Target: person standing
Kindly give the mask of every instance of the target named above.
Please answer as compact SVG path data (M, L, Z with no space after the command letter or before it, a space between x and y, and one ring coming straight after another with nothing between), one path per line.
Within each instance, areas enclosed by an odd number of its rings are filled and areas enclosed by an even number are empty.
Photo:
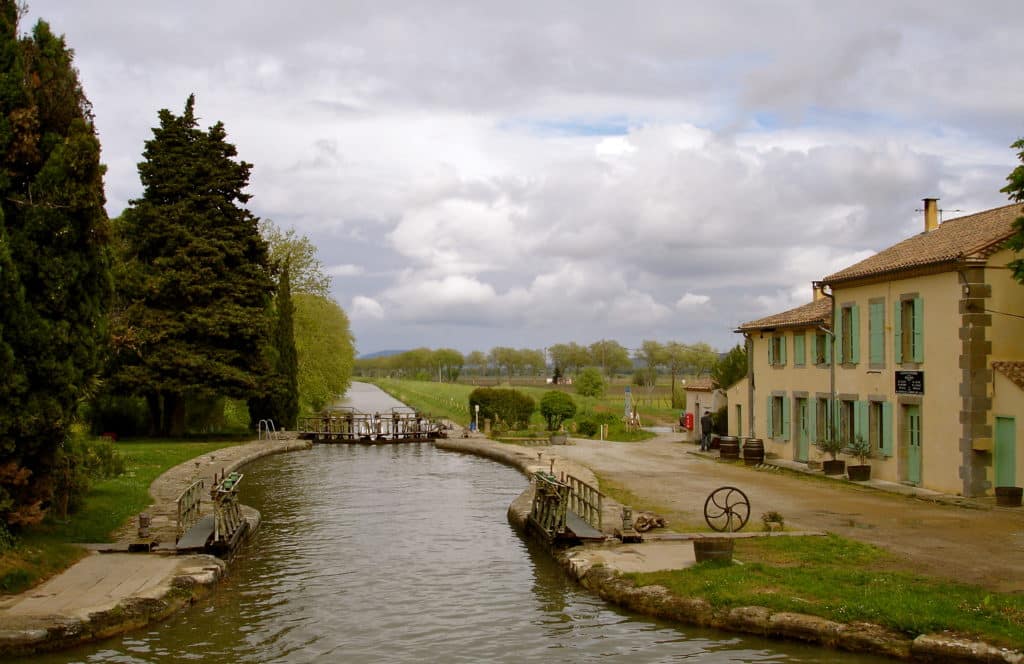
M709 410L705 410L703 415L700 420L701 432L701 436L700 451L706 451L711 449L711 435L713 423L711 415Z

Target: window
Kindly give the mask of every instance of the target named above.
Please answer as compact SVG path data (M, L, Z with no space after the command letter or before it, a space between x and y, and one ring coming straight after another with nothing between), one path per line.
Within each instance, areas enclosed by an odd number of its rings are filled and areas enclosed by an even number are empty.
M842 307L838 312L839 346L838 350L840 354L839 361L843 364L855 364L859 362L859 307L855 304L849 304Z
M838 434L839 438L844 444L848 445L854 440L856 415L855 410L856 401L846 400L842 400L839 404L839 423Z
M885 341L884 326L885 306L884 301L876 301L869 302L869 363L874 367L883 368L885 364Z
M737 433L736 434L738 437L743 435L742 407L740 404L736 404L735 407L736 423L737 421L736 429Z
M786 363L786 343L785 336L780 334L772 336L769 341L769 364L772 366L784 366Z
M883 456L891 456L893 452L892 445L893 432L892 425L892 406L889 402L877 401L871 401L868 405L868 440L873 452Z
M816 425L816 440L823 441L827 439L829 434L828 426L829 418L829 399L820 398L816 402L816 415L815 419Z
M767 437L772 438L788 440L790 435L790 404L788 399L783 396L777 396L773 395L768 397L767 408Z
M822 331L818 331L815 336L814 355L814 363L817 365L826 365L831 363L831 344L829 340L830 335Z
M895 306L894 317L894 353L896 363L923 363L923 299L915 296L911 297L904 296Z
M794 366L803 366L806 364L805 341L806 334L802 333L795 333L793 341L793 362Z

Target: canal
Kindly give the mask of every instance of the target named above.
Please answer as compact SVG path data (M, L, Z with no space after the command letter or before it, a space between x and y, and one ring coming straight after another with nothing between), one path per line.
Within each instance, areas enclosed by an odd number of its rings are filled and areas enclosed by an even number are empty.
M430 442L392 445L318 445L312 450L262 459L245 468L243 500L261 511L264 520L254 539L233 558L229 575L212 597L162 623L134 633L67 652L31 658L31 662L179 662L185 660L235 662L547 662L558 661L651 662L877 662L882 660L674 625L622 612L586 592L566 577L547 554L519 536L506 521L507 506L528 484L519 472L489 460L438 450Z

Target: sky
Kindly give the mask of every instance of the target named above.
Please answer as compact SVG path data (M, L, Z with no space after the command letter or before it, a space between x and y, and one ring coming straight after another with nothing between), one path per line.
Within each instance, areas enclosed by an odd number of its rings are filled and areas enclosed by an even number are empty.
M723 352L740 341L736 325L811 301L811 282L923 230L921 198L936 197L946 219L1006 204L1005 178L1018 162L1010 144L1024 135L1024 11L1018 1L650 2L337 1L31 0L23 31L41 17L67 39L92 106L106 164L107 211L114 217L142 192L136 167L162 107L180 113L192 92L202 127L222 121L242 160L252 163L250 210L310 238L333 279L332 295L349 315L359 354L424 346L468 351L614 339L631 349L648 340L709 343Z

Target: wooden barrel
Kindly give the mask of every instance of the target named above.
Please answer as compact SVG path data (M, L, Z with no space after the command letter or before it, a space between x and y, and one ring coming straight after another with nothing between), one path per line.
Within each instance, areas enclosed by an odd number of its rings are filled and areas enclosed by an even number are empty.
M758 438L747 438L744 442L742 450L745 464L751 466L762 464L765 458L765 454L763 440Z
M728 562L732 560L734 548L734 540L730 538L703 538L693 540L694 550L696 562L715 561L724 561Z
M722 436L719 441L719 450L721 459L732 460L737 460L739 457L739 451L740 451L738 438L731 436Z
M1018 487L1001 486L995 487L996 503L998 506L1017 507L1022 506L1022 495L1024 495L1024 488Z

